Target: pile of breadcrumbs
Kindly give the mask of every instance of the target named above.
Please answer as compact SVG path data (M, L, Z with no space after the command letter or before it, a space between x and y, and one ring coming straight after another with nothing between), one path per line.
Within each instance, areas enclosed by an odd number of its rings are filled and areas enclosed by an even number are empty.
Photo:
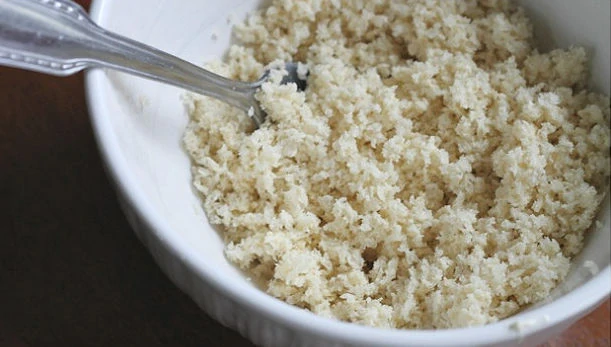
M298 93L294 84L280 85L278 77L265 84L257 97L269 116L263 127L251 133L252 122L242 112L214 99L193 96L188 103L191 120L184 143L193 161L194 182L211 223L223 226L228 259L249 273L269 294L320 315L372 326L402 328L450 328L483 324L504 318L545 297L564 278L603 197L610 174L610 99L585 90L587 53L580 47L541 53L531 46L532 28L523 10L506 1L320 0L278 0L234 29L240 44L231 47L226 62L210 64L214 71L237 80L256 80L273 61L299 61L309 66L307 91Z

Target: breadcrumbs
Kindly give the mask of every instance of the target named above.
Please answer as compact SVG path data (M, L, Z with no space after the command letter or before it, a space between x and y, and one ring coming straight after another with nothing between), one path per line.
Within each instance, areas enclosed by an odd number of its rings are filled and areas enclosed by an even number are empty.
M610 172L610 99L585 90L587 54L580 46L540 53L531 45L532 27L523 10L506 1L385 0L276 0L266 9L256 13L234 29L239 43L230 48L226 61L213 63L208 68L233 79L256 80L272 62L299 61L309 70L307 90L299 92L294 84L281 85L277 76L264 84L257 98L269 116L261 129L251 132L251 121L243 112L207 97L191 96L188 103L191 120L183 140L193 163L193 179L211 223L223 227L228 259L247 272L269 294L320 315L371 326L414 329L467 327L496 321L546 297L567 274L571 258L578 253L607 188Z

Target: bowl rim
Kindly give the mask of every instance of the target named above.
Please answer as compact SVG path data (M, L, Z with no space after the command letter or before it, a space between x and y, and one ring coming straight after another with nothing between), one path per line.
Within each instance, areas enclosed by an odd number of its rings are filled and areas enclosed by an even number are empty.
M456 345L467 346L495 344L523 339L563 322L574 321L587 313L608 297L611 292L611 264L606 266L597 274L578 287L555 300L526 312L484 326L438 330L413 330L383 329L348 323L318 316L310 312L293 306L273 297L254 287L240 293L233 284L233 280L220 276L190 244L173 233L171 227L156 213L132 174L128 171L125 158L121 152L119 144L108 118L103 115L107 112L107 104L103 101L107 95L102 87L107 81L105 73L100 70L92 70L85 73L86 96L93 132L108 174L114 182L117 190L126 202L147 226L147 230L153 234L171 255L216 290L240 305L277 323L291 329L346 343L392 346L411 344L416 345L439 346ZM91 18L97 23L102 22L112 0L93 0L90 9ZM533 320L537 322L537 326L521 333L510 328L513 322Z

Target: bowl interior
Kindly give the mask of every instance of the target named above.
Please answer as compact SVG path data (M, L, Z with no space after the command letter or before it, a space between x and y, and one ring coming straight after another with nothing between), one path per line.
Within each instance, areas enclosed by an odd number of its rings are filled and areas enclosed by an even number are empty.
M108 70L103 76L104 82L98 86L106 108L103 112L110 122L112 134L119 145L128 171L132 174L156 213L170 225L173 233L177 234L193 247L194 252L206 255L206 260L226 276L234 277L242 284L243 276L223 257L223 240L208 223L200 202L191 185L190 161L182 148L181 139L188 121L188 117L182 101L184 90ZM223 2L209 1L189 1L171 2L160 0L152 0L143 6L144 1L104 1L98 22L104 27L148 44L199 65L223 55L229 43L232 23L243 18L259 5L252 1L228 0ZM138 22L134 21L131 13L139 12Z
M235 283L235 290L254 291L251 283L223 257L223 240L210 225L191 186L189 159L181 147L181 138L188 119L181 100L184 91L169 86L109 71L95 75L95 80L88 85L93 88L90 92L97 101L92 109L94 118L103 116L107 129L96 128L102 143L113 142L118 146L121 158L117 161L132 178L133 188L145 197L154 213L166 222L170 229L165 231L185 240L194 253L202 254L204 261ZM245 0L205 1L178 1L148 0L120 1L106 0L100 4L96 19L103 27L144 42L197 64L222 56L230 41L232 24L244 18L248 12L260 6L261 2ZM531 2L524 0L524 4L531 15L544 50L553 47L567 47L574 44L585 46L592 53L592 85L596 90L610 94L609 11L609 2L592 0L584 3L570 0L552 0ZM576 260L568 279L554 292L553 300L589 281L594 276L582 266L585 260L593 261L602 270L610 265L609 202L608 196L599 216L603 226L589 235L586 248ZM138 13L138 20L134 20L133 13Z

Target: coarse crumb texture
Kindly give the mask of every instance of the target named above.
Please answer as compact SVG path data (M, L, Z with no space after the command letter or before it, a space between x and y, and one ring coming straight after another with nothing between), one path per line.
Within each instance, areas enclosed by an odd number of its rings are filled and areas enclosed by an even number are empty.
M531 44L532 28L524 12L507 1L321 0L278 0L234 29L240 44L230 48L226 61L209 65L218 73L241 80L256 80L273 61L301 61L309 67L308 88L300 93L294 84L281 85L279 73L274 73L257 96L268 115L265 125L253 132L245 113L213 99L191 96L188 101L191 120L183 142L193 161L193 178L211 223L223 226L227 258L249 273L269 294L320 315L377 327L410 328L450 328L479 325L499 320L534 302L544 299L567 273L571 258L581 250L584 236L595 216L610 174L609 98L585 91L587 56L581 47L538 53Z

